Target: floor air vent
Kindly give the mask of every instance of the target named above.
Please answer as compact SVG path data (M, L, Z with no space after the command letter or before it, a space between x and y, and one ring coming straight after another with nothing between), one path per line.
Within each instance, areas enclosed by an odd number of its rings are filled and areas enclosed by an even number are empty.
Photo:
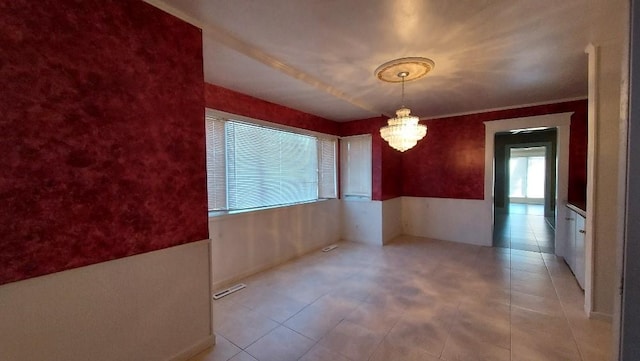
M322 249L323 252L328 252L338 247L337 245L330 245L332 246L328 246Z
M246 287L246 286L247 285L240 283L218 292L213 295L213 299L216 300L240 290Z

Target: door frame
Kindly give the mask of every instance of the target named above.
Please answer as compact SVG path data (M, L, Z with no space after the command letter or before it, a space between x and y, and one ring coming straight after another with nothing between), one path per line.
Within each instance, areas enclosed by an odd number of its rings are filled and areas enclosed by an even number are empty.
M494 189L495 155L495 134L513 130L542 127L557 128L557 149L556 153L557 175L556 210L555 249L556 255L564 256L566 241L566 223L557 221L566 218L566 206L568 191L569 140L571 117L574 112L564 112L544 115L497 120L484 122L485 126L485 173L484 196L484 206L492 225L488 229L488 233L484 237L489 241L485 244L492 244L493 240L494 216Z

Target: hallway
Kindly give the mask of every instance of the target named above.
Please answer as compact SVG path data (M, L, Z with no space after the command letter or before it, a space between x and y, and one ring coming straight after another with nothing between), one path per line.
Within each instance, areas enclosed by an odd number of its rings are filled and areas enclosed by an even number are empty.
M494 247L510 248L520 250L553 254L555 251L555 231L551 224L552 220L545 219L544 214L544 205L511 203L509 206L509 214L496 214L495 218L494 235Z

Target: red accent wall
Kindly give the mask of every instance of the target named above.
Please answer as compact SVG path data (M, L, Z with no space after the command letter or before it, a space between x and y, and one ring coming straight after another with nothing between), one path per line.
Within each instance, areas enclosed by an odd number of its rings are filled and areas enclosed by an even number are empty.
M327 134L338 135L339 123L320 117L257 98L216 85L207 83L205 85L205 100L207 108L213 109L275 123L323 133Z
M402 196L402 168L403 160L402 153L395 150L388 145L381 137L379 131L382 126L386 125L387 121L386 117L379 117L348 122L340 123L340 136L346 136L368 134L372 134L372 200L386 200Z
M484 199L484 155L485 121L566 112L576 112L572 117L570 152L569 187L569 199L579 203L586 195L586 121L587 100L582 100L496 111L422 121L428 126L428 135L413 148L403 153L394 150L380 137L379 130L388 120L384 116L341 123L331 121L214 85L205 84L205 94L207 107L254 118L314 131L343 136L372 134L372 199L385 200L401 196L431 197L469 199Z
M201 33L198 29L141 1L103 0L0 0L0 111L0 170L0 284L208 238L205 174L204 102Z
M416 147L404 153L402 171L403 195L408 196L468 199L484 199L484 146L485 131L483 122L487 121L565 112L576 112L572 117L572 123L586 123L586 100L575 101L466 115L436 119L427 121L428 134ZM581 135L572 135L570 149L570 161L572 165L569 176L570 194L579 192L575 189L586 183L586 157L581 153L587 148Z
M570 129L570 146L569 153L570 159L568 181L568 201L586 210L587 163L588 119L588 103L585 99L584 101L578 102L574 108L575 113L572 117Z

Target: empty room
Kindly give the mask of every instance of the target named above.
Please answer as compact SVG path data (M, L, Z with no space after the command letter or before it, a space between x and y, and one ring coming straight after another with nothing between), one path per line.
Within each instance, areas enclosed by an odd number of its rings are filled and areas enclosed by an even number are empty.
M515 1L372 0L337 1L109 0L0 0L0 169L0 360L300 361L467 360L590 361L635 360L639 353L638 266L638 102L632 90L640 67L634 67L635 3L623 0Z

